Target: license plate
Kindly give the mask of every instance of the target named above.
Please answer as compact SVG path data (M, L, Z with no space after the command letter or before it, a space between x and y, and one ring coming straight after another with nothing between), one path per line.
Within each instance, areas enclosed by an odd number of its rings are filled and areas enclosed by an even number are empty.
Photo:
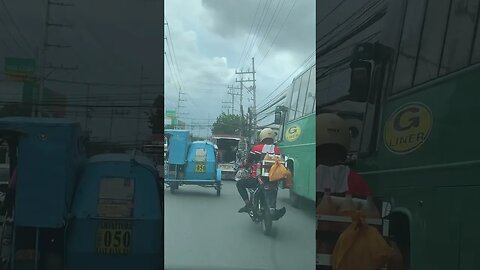
M132 234L132 226L131 222L115 221L100 221L97 230L97 253L103 255L127 255L130 253L130 249Z
M198 173L204 173L205 171L205 164L195 164L195 172Z

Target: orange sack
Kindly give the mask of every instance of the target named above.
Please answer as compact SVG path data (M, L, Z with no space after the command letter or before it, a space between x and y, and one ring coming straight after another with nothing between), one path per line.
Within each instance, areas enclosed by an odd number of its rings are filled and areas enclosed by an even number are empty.
M377 229L365 223L364 217L360 212L356 212L353 216L352 223L340 236L335 246L331 259L333 270L375 270L384 266L393 258L394 254L393 250L379 233Z
M270 182L274 182L278 181L285 180L285 188L291 188L292 182L292 175L290 171L277 159L276 159L274 164L271 167L269 171L269 180Z

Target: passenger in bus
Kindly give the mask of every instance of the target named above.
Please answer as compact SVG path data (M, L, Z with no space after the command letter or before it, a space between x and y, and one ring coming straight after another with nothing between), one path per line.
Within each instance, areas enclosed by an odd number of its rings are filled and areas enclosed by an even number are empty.
M317 201L318 202L323 193L326 189L330 189L331 194L335 196L345 196L348 191L353 197L364 198L371 194L368 186L363 177L350 168L346 163L348 152L350 148L350 143L351 137L349 127L343 119L335 114L329 114L326 113L317 115L316 120L316 154L317 176Z
M257 178L257 172L258 162L262 160L266 154L271 154L280 155L282 154L279 148L273 144L276 136L276 132L269 128L265 128L260 132L259 136L260 142L252 147L249 154L248 153L247 160L239 167L249 168L251 173L250 174L250 178L237 181L237 188L240 195L245 202L245 206L239 209L239 213L245 212L249 212L252 207L250 200L248 195L247 188L255 188L259 184ZM286 211L285 207L277 210L273 220L277 220L285 215ZM275 191L274 195L276 200L277 193Z

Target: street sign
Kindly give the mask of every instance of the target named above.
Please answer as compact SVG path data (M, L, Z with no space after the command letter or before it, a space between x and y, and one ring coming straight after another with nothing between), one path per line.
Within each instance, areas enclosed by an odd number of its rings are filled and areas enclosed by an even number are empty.
M167 110L165 113L165 117L172 119L175 119L176 117L176 111L172 110Z
M8 77L12 80L20 81L24 81L33 80L35 76L36 64L34 59L18 58L10 58L8 56L5 60L5 72Z

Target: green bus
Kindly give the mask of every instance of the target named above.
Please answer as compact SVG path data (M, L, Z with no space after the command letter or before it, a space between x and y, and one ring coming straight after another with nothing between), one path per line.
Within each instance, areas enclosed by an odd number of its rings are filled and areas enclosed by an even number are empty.
M316 72L315 65L308 68L295 78L286 91L284 105L276 107L275 123L280 125L279 139L278 146L287 157L287 167L291 170L293 177L293 184L290 190L290 201L293 206L298 206L299 199L303 198L311 201L315 201L316 188L315 167L315 112L316 96L315 84Z
M480 206L480 161L477 155L480 151L478 117L480 97L480 52L479 1L445 0L434 1L422 0L387 1L383 12L381 33L375 41L357 44L346 60L329 63L330 69L319 76L317 84L344 85L344 88L319 86L318 96L327 98L317 100L317 112L335 112L351 123L353 141L351 150L356 158L355 167L369 183L375 195L391 203L391 211L389 216L390 234L402 253L406 269L416 270L431 269L442 270L461 269L480 269L480 212L475 207ZM349 72L347 83L337 75L344 71Z

